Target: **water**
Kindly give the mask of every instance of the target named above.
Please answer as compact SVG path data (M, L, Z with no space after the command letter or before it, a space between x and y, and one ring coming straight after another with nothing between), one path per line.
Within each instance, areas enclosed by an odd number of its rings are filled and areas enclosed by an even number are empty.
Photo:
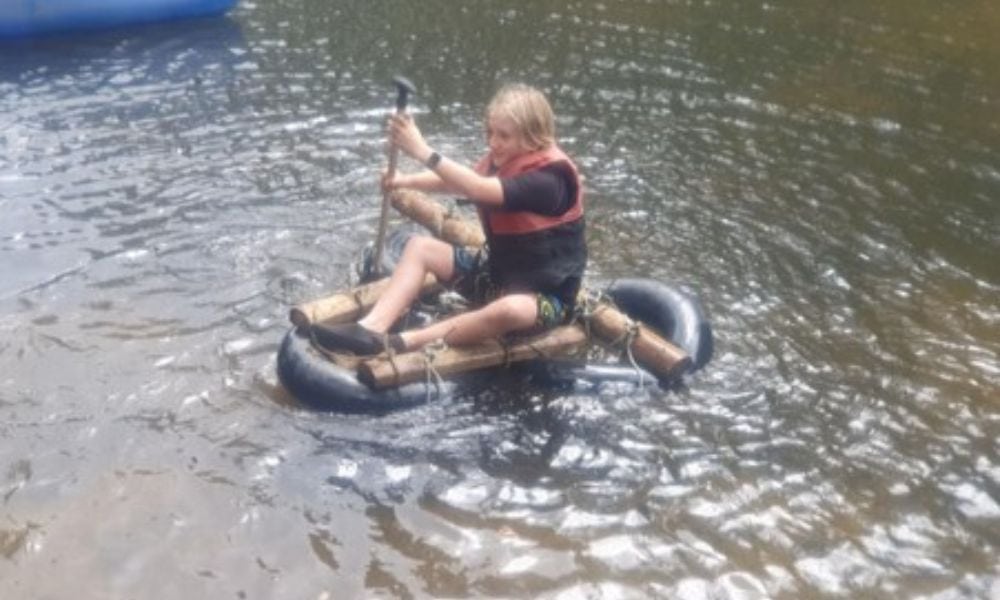
M1000 410L1000 266L999 10L992 2L577 2L383 3L264 0L243 4L227 19L4 45L0 60L0 595L13 598L134 597L339 598L343 597L754 598L1000 598ZM349 285L351 264L377 227L382 120L392 101L391 76L402 71L422 88L414 109L429 139L443 154L471 162L482 150L480 111L500 81L526 80L547 89L556 107L563 146L578 158L587 178L593 282L640 274L696 289L713 320L719 346L714 361L681 391L562 393L505 380L480 397L449 399L381 418L319 414L301 408L277 388L273 361L291 303Z

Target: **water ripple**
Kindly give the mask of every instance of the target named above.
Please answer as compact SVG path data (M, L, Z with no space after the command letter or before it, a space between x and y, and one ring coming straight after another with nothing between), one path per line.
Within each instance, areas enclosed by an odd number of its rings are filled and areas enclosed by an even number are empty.
M23 43L0 67L0 331L0 432L10 459L0 467L0 500L10 517L0 529L0 588L12 595L66 595L66 581L86 583L98 596L128 596L153 587L184 595L300 597L436 596L756 598L831 597L987 597L996 593L1000 471L995 398L1000 368L996 204L1000 186L994 105L997 12L981 1L954 15L937 6L629 2L409 7L280 2L243 3L231 19ZM403 64L421 84L413 111L432 144L450 157L471 162L482 150L481 107L500 81L525 78L548 89L557 110L560 138L587 176L592 281L639 275L676 282L698 293L713 320L719 347L711 364L679 390L536 390L511 373L483 391L378 419L304 411L276 383L273 358L292 303L350 285L358 247L374 238L389 78ZM54 560L68 569L63 579L44 576Z

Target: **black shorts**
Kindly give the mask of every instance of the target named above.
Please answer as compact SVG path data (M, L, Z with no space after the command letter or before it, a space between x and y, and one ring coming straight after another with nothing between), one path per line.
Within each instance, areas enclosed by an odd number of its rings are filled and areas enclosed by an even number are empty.
M478 305L484 305L499 298L505 290L491 278L488 266L488 258L484 250L470 251L460 246L454 246L453 258L454 270L452 288L472 303ZM556 294L534 291L537 305L537 317L536 326L542 329L549 329L567 323L572 315L573 307L561 299Z

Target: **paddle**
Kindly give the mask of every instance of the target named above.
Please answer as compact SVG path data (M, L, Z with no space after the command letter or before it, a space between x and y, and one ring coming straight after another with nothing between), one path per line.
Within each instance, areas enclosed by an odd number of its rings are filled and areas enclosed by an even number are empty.
M390 198L390 192L384 191L382 200L379 225L372 262L370 267L372 275L376 276L381 274L383 249L388 221ZM396 108L396 114L403 114L406 110L409 95L416 92L414 85L406 78L399 76L392 78L397 91ZM398 150L390 140L388 152L388 163L386 177L391 178L395 173L398 156Z

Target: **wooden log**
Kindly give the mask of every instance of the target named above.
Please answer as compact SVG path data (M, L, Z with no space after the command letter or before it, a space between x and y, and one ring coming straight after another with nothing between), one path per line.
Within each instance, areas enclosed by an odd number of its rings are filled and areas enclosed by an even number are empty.
M485 237L481 227L478 223L451 216L444 206L422 193L413 190L399 189L394 191L391 196L391 201L394 207L402 214L428 229L438 238L456 245L478 247L485 245Z
M323 322L331 323L342 323L360 318L368 309L372 307L388 286L389 278L384 278L357 287L345 292L340 292L327 297L296 305L290 311L289 318L296 327L305 327L311 324ZM420 293L430 292L437 284L437 279L429 273L425 278Z
M692 360L685 352L668 341L646 325L632 320L610 304L601 302L591 313L589 320L591 330L596 336L609 345L620 345L627 341L631 342L631 354L639 364L657 376L667 380L675 380L691 368Z
M518 341L506 347L494 340L472 346L458 347L447 347L435 352L416 351L389 356L381 356L362 362L358 369L358 378L371 388L380 389L398 386L426 379L429 367L442 377L492 366L538 358L549 358L570 354L587 344L587 334L582 326L574 324L555 328L537 336Z

